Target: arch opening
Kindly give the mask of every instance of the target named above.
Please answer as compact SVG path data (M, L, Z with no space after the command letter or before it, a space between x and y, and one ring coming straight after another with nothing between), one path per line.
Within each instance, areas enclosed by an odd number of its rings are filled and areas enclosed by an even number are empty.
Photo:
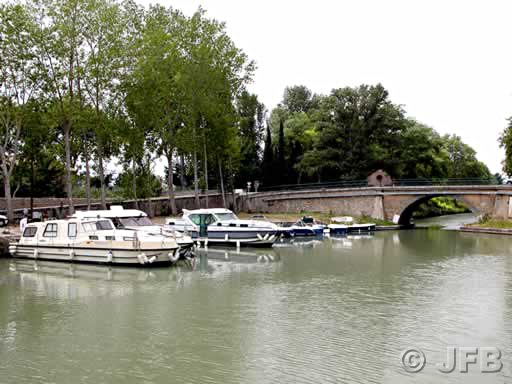
M419 209L433 199L442 197L446 198L450 198L451 200L457 202L458 207L463 207L466 209L464 211L459 213L467 212L471 212L478 215L479 211L472 206L462 197L454 195L439 194L435 195L430 195L421 197L409 204L406 208L402 210L398 223L401 225L410 225L415 212L418 212Z

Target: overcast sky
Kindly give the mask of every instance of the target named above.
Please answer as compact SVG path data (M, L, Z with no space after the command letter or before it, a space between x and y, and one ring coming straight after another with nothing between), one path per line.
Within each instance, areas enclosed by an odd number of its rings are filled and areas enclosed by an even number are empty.
M270 110L280 102L285 86L304 85L316 93L327 94L333 88L381 83L388 89L392 102L403 105L408 115L435 128L439 133L456 133L477 151L478 158L487 164L492 172L501 172L501 161L504 155L497 142L500 133L507 124L506 118L512 115L512 50L510 46L512 35L512 1L404 0L318 0L305 2L286 0L171 0L151 1L143 0L141 4L158 3L176 8L190 15L201 5L210 17L226 22L228 34L234 41L258 66L250 91L257 94L260 100Z

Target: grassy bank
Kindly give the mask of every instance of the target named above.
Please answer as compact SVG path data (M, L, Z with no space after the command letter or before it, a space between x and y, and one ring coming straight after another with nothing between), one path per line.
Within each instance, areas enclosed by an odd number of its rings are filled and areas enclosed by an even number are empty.
M330 214L315 212L307 212L293 213L289 212L287 213L239 213L238 216L242 219L248 219L255 215L263 215L269 220L273 222L295 222L304 216L310 216L314 218L318 222L326 224L330 223L332 217L345 216L338 214ZM365 216L357 217L353 216L354 220L354 223L374 223L379 226L396 225L390 221L377 219Z
M494 219L484 217L484 218L480 219L477 223L466 225L468 227L478 227L489 228L508 229L512 229L512 220L500 219Z

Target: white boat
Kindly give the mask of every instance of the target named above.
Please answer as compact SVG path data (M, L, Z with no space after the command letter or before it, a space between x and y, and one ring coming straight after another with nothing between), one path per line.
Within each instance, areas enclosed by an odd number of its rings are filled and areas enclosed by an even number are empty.
M269 222L253 220L240 220L232 211L222 208L212 208L214 209L183 210L183 216L180 218L170 218L166 220L166 224L173 229L181 232L190 233L193 239L205 244L218 245L250 246L271 247L278 236L278 229L276 225Z
M43 222L30 223L25 228L18 243L9 245L9 252L13 257L74 262L86 262L112 264L123 264L142 265L175 263L179 259L178 246L174 238L137 231L124 229L116 229L110 219L74 218L67 220L54 220Z
M158 225L153 223L145 212L134 209L125 209L121 206L111 206L109 210L76 211L72 218L109 218L117 229L125 229L141 231L145 232L149 234L166 236L174 238L180 248L180 257L185 258L193 257L193 252L194 242L191 237L171 229L162 225Z
M323 235L324 231L324 227L322 224L318 224L313 218L308 216L305 216L299 220L290 227L293 232L294 236L319 236Z

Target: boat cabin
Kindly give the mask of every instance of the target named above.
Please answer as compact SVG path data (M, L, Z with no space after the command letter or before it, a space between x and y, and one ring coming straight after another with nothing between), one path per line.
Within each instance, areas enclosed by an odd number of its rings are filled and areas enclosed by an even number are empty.
M133 227L150 226L154 226L154 225L145 212L134 209L125 209L121 206L111 206L109 210L85 211L78 211L71 217L76 218L106 218L112 220L115 228L122 229L130 229Z
M46 243L50 244L59 243L74 243L79 237L83 240L101 240L105 241L122 240L128 240L124 238L116 239L113 235L111 231L115 229L113 223L108 219L87 219L85 220L60 220L31 223L26 226L21 236L20 242L27 244L35 243L42 244ZM104 233L101 231L110 231ZM133 240L131 237L129 240Z

